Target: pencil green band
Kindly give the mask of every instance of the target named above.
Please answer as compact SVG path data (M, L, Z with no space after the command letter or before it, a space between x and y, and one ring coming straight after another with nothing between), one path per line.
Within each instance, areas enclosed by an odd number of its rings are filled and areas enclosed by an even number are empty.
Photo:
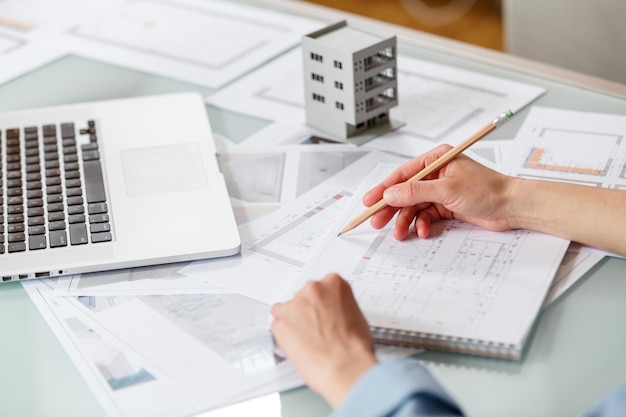
M510 109L505 112L499 114L497 118L493 120L493 123L495 127L499 127L501 126L513 116L513 113Z

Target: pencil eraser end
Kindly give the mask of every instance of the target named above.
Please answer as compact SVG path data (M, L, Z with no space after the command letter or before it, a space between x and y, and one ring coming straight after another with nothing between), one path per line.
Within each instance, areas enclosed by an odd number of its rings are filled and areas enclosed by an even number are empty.
M513 113L510 109L506 111L506 116L508 117L512 117L513 115Z

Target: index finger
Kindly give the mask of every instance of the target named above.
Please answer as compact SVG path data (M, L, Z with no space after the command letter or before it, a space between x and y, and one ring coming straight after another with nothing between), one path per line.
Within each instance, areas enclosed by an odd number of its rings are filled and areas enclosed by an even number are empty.
M433 149L425 153L410 160L397 168L380 183L375 186L365 193L362 199L363 204L368 207L376 203L382 199L383 193L386 189L396 184L405 182L432 163L452 147L447 145L440 145Z

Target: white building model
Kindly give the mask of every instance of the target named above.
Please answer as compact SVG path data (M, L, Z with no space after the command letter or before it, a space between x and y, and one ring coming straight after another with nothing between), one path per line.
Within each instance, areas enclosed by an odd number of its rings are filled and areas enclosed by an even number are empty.
M338 139L345 140L360 137L361 143L396 127L392 125L388 110L398 104L397 83L396 37L381 35L363 31L349 25L345 20L318 31L304 36L302 41L306 116L308 125L334 136Z

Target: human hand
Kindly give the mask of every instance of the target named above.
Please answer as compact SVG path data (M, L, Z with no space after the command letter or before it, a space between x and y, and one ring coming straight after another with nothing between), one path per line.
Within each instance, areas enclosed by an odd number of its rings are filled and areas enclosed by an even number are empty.
M411 177L452 148L448 145L442 145L409 161L395 170L382 182L367 192L362 199L365 206L371 206L383 198L388 206L370 218L372 226L377 229L384 227L399 210L394 229L394 237L399 240L405 239L413 222L418 237L425 238L429 235L432 222L442 219L456 218L490 230L499 231L512 230L511 223L507 216L508 212L507 205L511 195L515 194L515 178L505 176L487 168L463 155L458 156L443 167L422 180L405 183Z
M317 392L329 402L334 409L339 407L355 382L365 371L376 364L373 345L368 325L358 306L348 283L336 274L329 274L320 281L309 281L289 302L272 305L271 313L274 317L271 327L275 340L293 366L311 389Z

